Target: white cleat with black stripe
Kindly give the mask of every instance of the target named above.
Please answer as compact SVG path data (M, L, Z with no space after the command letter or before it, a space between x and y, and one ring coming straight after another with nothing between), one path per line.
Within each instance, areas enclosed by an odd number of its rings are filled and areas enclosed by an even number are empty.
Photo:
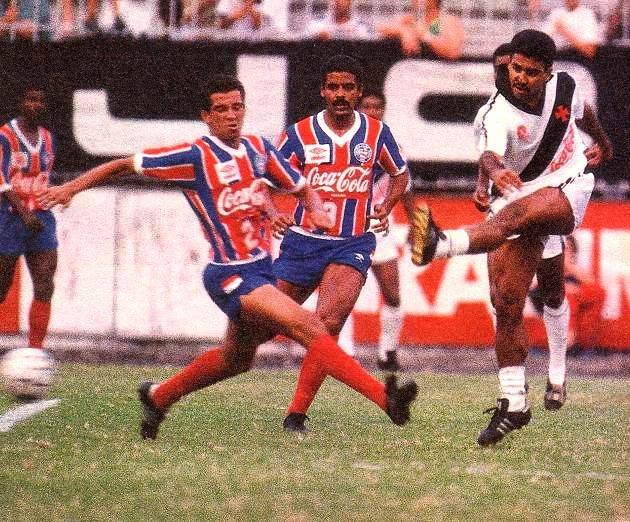
M531 419L531 409L528 403L524 411L508 412L509 402L508 398L501 398L497 400L497 406L493 408L487 409L484 413L494 412L488 427L481 432L477 440L478 444L482 446L488 446L496 443L502 440L506 434L514 430L519 429L527 425Z

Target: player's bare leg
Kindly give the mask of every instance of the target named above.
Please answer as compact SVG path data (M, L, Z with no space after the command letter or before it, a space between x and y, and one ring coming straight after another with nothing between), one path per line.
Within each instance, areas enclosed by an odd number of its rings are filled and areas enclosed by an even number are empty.
M528 348L527 336L524 325L523 310L528 290L542 252L543 246L537 236L522 236L507 242L489 254L488 261L491 299L495 309L497 322L495 348L499 371L499 379L501 394L488 427L479 434L478 443L485 446L499 442L508 432L526 426L531 418L531 410L527 395L525 373L525 364Z

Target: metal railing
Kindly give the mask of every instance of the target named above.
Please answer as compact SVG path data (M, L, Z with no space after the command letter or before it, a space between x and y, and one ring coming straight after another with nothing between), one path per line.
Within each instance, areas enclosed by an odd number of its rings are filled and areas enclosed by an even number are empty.
M284 8L277 10L282 18L277 26L270 25L259 30L220 29L212 25L205 25L195 13L184 22L180 17L182 0L120 0L121 15L128 29L124 31L113 31L109 28L112 22L111 10L107 1L102 3L100 19L103 25L100 34L107 35L185 40L203 39L216 40L294 40L303 38L305 29L312 20L325 17L328 10L328 0L274 0ZM467 39L465 47L465 55L487 54L510 35L522 28L538 24L547 11L540 11L533 20L528 9L528 0L444 0L443 9L462 18L466 31ZM42 40L57 40L93 36L93 32L85 28L85 0L78 1L71 21L65 20L61 14L61 2L71 0L58 0L54 3L47 0L17 0L20 16L17 20L8 22L0 16L0 38L12 40L23 38L36 42ZM413 0L355 0L353 7L355 15L371 27L377 27L381 22L394 20L403 14L413 12ZM619 25L614 39L609 42L614 45L630 45L630 0L620 0L617 13ZM583 0L582 4L593 8L599 16L603 27L609 12L603 12L602 2L594 0ZM193 11L199 0L192 0ZM160 2L167 2L160 7Z

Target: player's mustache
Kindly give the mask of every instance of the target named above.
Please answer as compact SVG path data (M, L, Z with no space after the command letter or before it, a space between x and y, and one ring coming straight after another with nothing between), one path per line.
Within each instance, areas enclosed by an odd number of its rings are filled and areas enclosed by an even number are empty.
M348 101L344 99L338 99L333 102L333 106L348 106L350 105Z

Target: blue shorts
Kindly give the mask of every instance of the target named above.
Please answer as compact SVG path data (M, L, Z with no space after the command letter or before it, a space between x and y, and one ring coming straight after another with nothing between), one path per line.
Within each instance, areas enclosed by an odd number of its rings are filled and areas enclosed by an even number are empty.
M260 260L249 263L230 265L224 265L208 264L203 273L203 279L204 287L215 304L231 319L235 318L241 309L240 296L248 294L259 287L267 284L276 285L276 280L272 273L271 258L268 256Z
M36 217L43 223L43 228L38 234L33 234L18 214L4 209L0 210L0 254L5 255L22 255L31 252L53 250L57 249L58 245L56 233L56 218L52 212L40 210L35 212Z
M288 230L283 239L280 248L280 253L273 265L273 272L276 277L302 287L315 286L319 284L327 266L331 264L339 264L348 265L354 268L366 277L372 261L372 257L376 244L375 234L369 232L362 235L342 240L322 239L304 235Z

